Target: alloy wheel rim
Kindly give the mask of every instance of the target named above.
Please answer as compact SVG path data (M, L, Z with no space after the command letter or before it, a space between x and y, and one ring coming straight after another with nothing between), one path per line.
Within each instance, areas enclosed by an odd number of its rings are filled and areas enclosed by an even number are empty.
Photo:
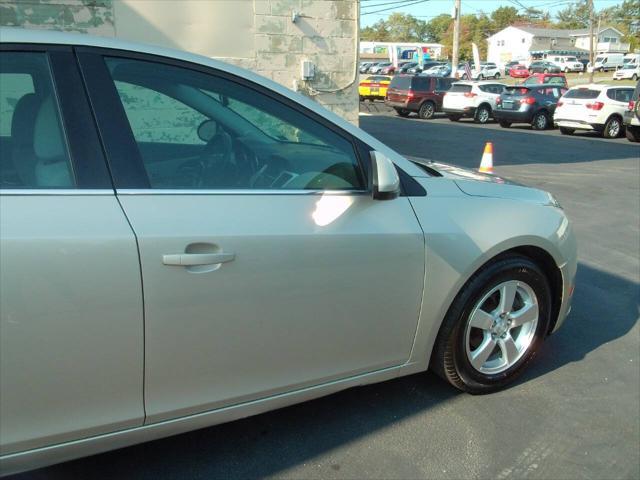
M613 120L610 125L609 128L609 134L611 137L615 137L619 134L620 130L620 125L619 121L615 120Z
M509 280L494 287L478 301L468 317L465 332L465 349L468 361L475 370L484 374L498 374L514 366L531 347L539 321L539 305L534 290L524 281Z
M546 118L543 116L545 115L539 115L536 120L536 125L539 129L543 130L546 125Z
M482 124L489 120L489 114L487 110L483 108L479 113L479 118Z

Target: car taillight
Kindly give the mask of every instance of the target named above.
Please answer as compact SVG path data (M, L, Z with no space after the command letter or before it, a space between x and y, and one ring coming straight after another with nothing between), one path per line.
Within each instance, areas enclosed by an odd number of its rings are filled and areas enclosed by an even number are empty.
M477 94L473 92L466 92L465 91L464 96L468 98L472 98L476 96L477 96Z
M502 102L502 100L500 96L496 98L496 105L500 105Z
M359 86L363 87L367 87L371 85L369 82L361 82L360 81Z
M586 104L586 108L598 111L602 109L604 105L604 103L602 102L593 102L595 103L590 103Z
M414 98L414 92L411 90L410 89L407 93L407 98Z
M633 111L635 106L635 101L631 100L630 100L628 104L628 110Z
M533 97L526 97L521 100L522 105L523 104L526 104L531 105L535 103L535 98Z
M561 107L564 103L565 102L559 101L558 100L557 107Z

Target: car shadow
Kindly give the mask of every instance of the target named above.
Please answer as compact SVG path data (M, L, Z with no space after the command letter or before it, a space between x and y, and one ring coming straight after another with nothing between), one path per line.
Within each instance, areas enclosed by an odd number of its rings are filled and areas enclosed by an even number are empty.
M290 468L304 464L321 455L363 438L391 425L427 411L462 394L431 373L422 373L378 384L355 388L318 399L245 419L62 464L12 477L16 480L66 479L71 478L112 479L157 479L168 478L215 479L246 479L276 475ZM554 371L569 363L578 362L600 346L624 336L638 321L639 284L580 263L572 313L564 326L545 343L536 361L511 389L518 393L521 384ZM336 471L340 465L331 465Z
M480 128L455 122L446 123L403 119L387 115L360 116L360 127L367 132L403 155L419 157L469 168L477 168L486 141L494 143L494 165L519 165L549 163L564 164L621 159L637 159L640 152L637 144L633 144L622 139L616 140L604 140L593 135L566 136L550 135L541 131L532 131L529 126L523 124L521 128ZM453 139L458 141L441 141L441 139Z

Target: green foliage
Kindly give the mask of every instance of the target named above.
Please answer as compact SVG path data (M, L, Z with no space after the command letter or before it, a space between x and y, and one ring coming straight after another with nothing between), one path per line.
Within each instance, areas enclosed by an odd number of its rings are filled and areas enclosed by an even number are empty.
M557 28L571 29L579 29L589 27L590 9L588 0L579 0L574 3L559 11L556 15L558 21L556 25Z
M394 12L385 20L380 20L370 27L362 28L361 35L361 39L375 41L424 42L428 40L427 23L409 14L398 13Z

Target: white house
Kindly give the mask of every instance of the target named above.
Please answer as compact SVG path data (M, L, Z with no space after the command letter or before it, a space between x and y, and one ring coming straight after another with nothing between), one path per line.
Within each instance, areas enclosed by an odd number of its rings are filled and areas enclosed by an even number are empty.
M487 38L488 46L487 61L499 64L504 64L512 60L526 62L534 58L543 58L548 54L562 54L583 57L588 56L589 46L589 29L573 30L551 29L522 26L510 26ZM622 32L612 27L602 26L597 36L594 31L594 41L597 37L596 53L612 53L616 52L625 53L629 51L630 44L621 42Z

